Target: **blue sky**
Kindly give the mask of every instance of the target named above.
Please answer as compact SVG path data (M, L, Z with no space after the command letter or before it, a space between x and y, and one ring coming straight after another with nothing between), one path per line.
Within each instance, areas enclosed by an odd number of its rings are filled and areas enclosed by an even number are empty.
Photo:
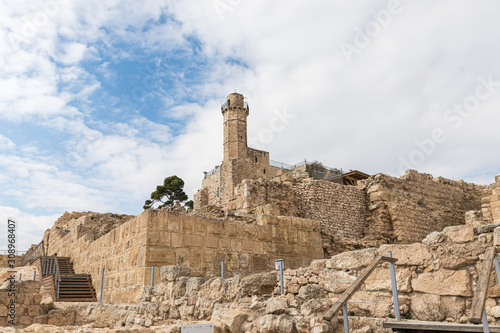
M19 222L19 245L24 248L39 241L44 231L65 211L90 211L138 214L150 193L165 177L175 174L184 179L189 197L200 187L203 174L222 162L222 118L219 105L226 95L236 90L246 96L250 107L248 140L254 148L270 151L272 159L292 164L306 159L323 161L327 166L400 176L407 167L449 178L487 184L500 172L497 150L499 141L500 69L496 64L500 56L497 2L433 1L324 1L166 0L139 2L120 0L106 1L24 0L0 4L0 218L15 217Z

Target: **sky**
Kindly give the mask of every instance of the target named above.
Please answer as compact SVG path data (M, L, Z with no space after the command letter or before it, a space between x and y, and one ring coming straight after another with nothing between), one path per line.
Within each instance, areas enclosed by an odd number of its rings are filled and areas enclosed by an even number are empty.
M151 192L167 177L175 174L185 180L185 189L190 198L200 188L203 174L222 162L222 118L220 106L230 92L243 93L249 105L248 138L250 147L270 151L270 159L290 164L318 160L331 167L400 176L409 168L437 176L482 184L491 184L500 170L498 149L500 114L500 30L497 25L500 2L383 0L362 1L164 0L133 1L125 0L22 0L0 2L0 218L5 226L0 232L0 249L6 249L7 218L15 219L19 251L41 240L44 231L65 211L91 211L138 215Z

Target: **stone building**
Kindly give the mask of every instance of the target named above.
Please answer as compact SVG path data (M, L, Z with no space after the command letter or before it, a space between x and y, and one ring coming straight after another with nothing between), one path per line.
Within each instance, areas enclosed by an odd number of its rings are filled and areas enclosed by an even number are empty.
M194 199L194 208L198 209L204 206L211 205L226 205L229 201L233 199L234 188L245 179L257 179L262 178L267 180L271 179L278 174L283 172L281 168L270 166L269 153L264 151L247 147L247 118L249 114L249 106L245 101L243 95L235 92L228 95L226 101L221 107L223 118L224 128L223 143L224 151L223 155L224 159L221 165L213 170L205 174L205 177L202 182L202 189L195 194Z

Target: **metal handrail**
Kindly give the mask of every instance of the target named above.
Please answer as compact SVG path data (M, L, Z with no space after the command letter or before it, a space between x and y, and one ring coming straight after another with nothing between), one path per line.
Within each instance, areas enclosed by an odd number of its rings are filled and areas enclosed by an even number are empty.
M61 280L61 276L58 263L57 256L54 254L53 256L55 260L55 281L57 288L57 295L56 299L60 298L59 297L60 285Z
M37 258L45 256L44 242L43 240L34 248L30 248L21 259L21 266L24 266L28 261L31 263L37 259Z
M220 171L221 170L221 166L216 166L216 167L208 172L204 172L204 178L207 178L212 175Z

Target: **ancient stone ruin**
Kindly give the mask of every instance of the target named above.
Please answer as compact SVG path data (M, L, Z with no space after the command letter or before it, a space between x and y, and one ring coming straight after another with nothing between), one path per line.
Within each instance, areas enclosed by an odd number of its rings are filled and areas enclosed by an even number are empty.
M216 332L343 332L342 311L330 321L323 316L343 295L373 260L390 252L396 260L395 267L400 314L407 319L469 323L487 249L500 245L500 176L491 185L478 185L436 177L410 170L399 178L381 174L370 176L355 170L341 174L332 168L325 168L322 177L310 173L307 162L294 166L270 161L269 153L247 147L246 120L250 110L242 95L232 92L222 106L224 125L224 159L219 167L205 174L201 188L194 196L194 211L187 211L180 207L147 210L137 216L93 213L65 213L19 263L37 269L36 282L22 281L16 326L46 332L77 330L95 332L107 330L124 332L138 328L153 332L180 332L182 325L188 323L214 323ZM357 332L391 332L382 325L396 316L389 272L389 262L379 264L347 303L351 328ZM495 325L500 318L500 290L495 274L491 274L485 307L488 320ZM59 280L60 275L79 285L87 284L71 294ZM282 282L273 262L277 259L284 259L285 270ZM0 309L0 325L7 326L7 311ZM7 297L0 300L6 308ZM281 296L281 281L285 290Z

